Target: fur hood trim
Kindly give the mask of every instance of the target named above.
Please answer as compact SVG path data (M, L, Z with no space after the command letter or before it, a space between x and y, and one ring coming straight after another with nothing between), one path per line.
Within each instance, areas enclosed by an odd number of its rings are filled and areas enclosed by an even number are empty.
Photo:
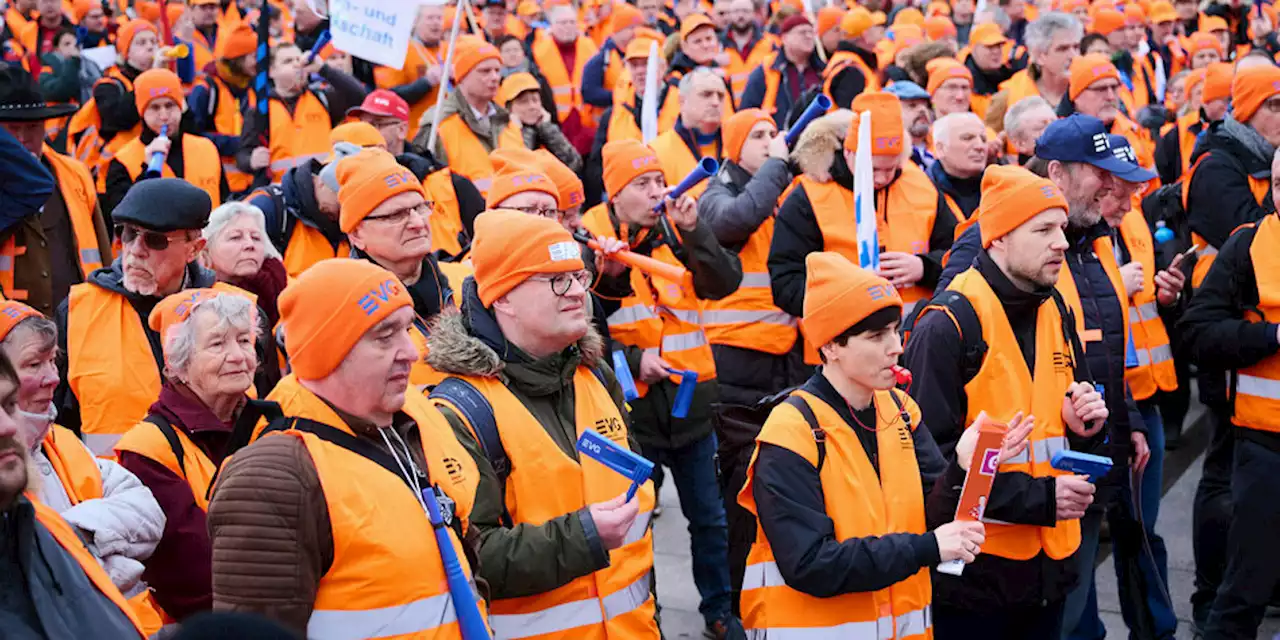
M830 169L835 154L843 148L843 143L853 118L853 112L846 109L840 109L812 121L801 134L791 156L805 176L818 182L826 182L831 180Z
M498 377L506 365L499 354L483 341L471 334L467 328L467 323L462 313L455 309L447 309L435 317L430 324L427 363L437 371L448 374L487 377ZM604 340L593 325L589 325L587 333L578 341L577 347L581 354L583 363L593 364L604 356Z

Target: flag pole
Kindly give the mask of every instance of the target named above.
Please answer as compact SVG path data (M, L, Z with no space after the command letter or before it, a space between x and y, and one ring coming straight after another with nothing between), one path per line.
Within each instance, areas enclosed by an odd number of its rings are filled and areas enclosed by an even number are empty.
M426 147L427 152L433 152L441 118L443 102L450 89L449 77L452 72L452 63L463 15L463 10L467 5L468 0L459 0L458 9L456 10L448 44L444 65L441 75L442 80L433 113L433 120Z

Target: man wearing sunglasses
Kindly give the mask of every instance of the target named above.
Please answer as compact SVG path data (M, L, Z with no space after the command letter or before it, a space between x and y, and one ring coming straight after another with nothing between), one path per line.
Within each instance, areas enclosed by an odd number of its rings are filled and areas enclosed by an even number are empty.
M410 330L420 355L410 371L410 383L420 386L436 384L442 377L425 363L427 323L445 309L457 307L457 292L463 278L471 274L470 266L459 263L440 263L432 253L432 234L429 220L433 212L433 203L428 200L423 186L410 170L399 164L390 153L376 149L366 150L338 161L336 168L341 231L350 239L352 256L372 262L395 274L410 295L416 316Z
M60 384L55 393L59 424L78 432L95 455L109 455L117 440L144 416L161 389L162 337L148 327L146 319L160 299L184 289L216 287L235 288L216 282L215 273L200 266L196 260L205 244L200 232L208 220L212 206L207 192L176 177L143 181L131 188L116 208L114 232L121 245L120 255L111 265L92 272L86 282L72 286L68 298L57 309ZM256 380L259 397L266 395L278 378L278 369L273 362L275 347L269 331L263 331L258 340L259 367Z

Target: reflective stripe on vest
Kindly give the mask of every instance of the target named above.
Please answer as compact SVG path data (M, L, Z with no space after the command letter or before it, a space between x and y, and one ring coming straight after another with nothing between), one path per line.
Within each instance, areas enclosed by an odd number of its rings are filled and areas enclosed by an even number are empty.
M1272 354L1253 365L1239 370L1236 382L1232 422L1238 426L1271 432L1280 432L1280 355ZM1258 303L1256 309L1245 312L1245 319L1251 322L1280 323L1280 224L1278 215L1267 215L1258 223L1249 251L1257 282Z
M1154 250L1155 244L1150 229L1140 209L1134 208L1123 216L1119 229L1119 239L1128 251L1131 260L1142 266L1144 274L1142 288L1133 294L1128 312L1130 341L1137 356L1138 365L1125 368L1125 379L1135 399L1144 400L1151 398L1159 391L1175 391L1178 387L1177 373L1174 366L1169 337L1164 322L1159 315L1154 278L1157 272Z
M496 638L509 638L514 639L532 637L547 634L568 632L579 627L596 624L600 624L636 610L647 602L650 596L650 574L646 574L625 588L602 598L590 598L555 606L536 613L520 614L490 615L490 622Z
M307 625L307 637L311 640L359 640L367 638L415 634L456 622L456 614L450 594L446 592L406 604L366 610L313 610Z
M1007 464L1028 463L1033 457L1035 461L1051 461L1054 454L1060 451L1069 451L1070 447L1067 438L1063 436L1057 436L1034 441L1025 449L1015 456L1009 458L1004 462Z

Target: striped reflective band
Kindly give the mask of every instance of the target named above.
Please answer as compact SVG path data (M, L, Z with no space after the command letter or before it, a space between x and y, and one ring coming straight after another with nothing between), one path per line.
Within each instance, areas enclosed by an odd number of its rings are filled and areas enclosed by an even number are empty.
M635 323L640 321L656 319L657 317L651 309L643 305L635 305L631 306L623 307L609 315L607 319L609 326L617 326Z
M771 288L771 280L768 272L744 272L742 278L739 288Z
M1061 450L1069 450L1069 446L1066 438L1062 436L1055 436L1032 442L1028 448L1017 455L1005 461L1005 464L1024 464L1029 462L1028 454L1033 455L1036 462L1047 462L1051 460L1054 453Z
M238 165L233 162L227 162L222 164L223 171L227 174L242 174L249 175L239 169Z
M796 321L794 317L782 311L753 311L731 310L710 310L703 313L703 320L709 324L738 324L761 323L795 327Z
M553 93L557 95L568 94L572 94L572 87L569 85L560 85L558 86L553 86L552 89Z
M663 311L681 321L691 324L701 324L701 312L697 310L691 310L668 308L664 307Z
M95 456L102 457L114 457L113 451L115 446L124 434L93 434L87 433L82 435L82 439L86 445Z
M629 529L625 538L623 544L630 544L639 541L643 539L648 530L648 526L652 516L652 510L640 512Z
M1216 256L1218 253L1218 249L1210 245L1206 244L1199 251L1197 255L1201 257L1206 256Z
M1280 381L1244 374L1239 374L1236 389L1238 395L1245 395L1272 400L1280 400Z
M82 263L96 263L101 264L102 260L100 250L96 248L80 249L80 259Z
M0 255L0 271L13 271L13 257L6 255Z
M401 635L418 634L456 621L456 614L449 592L402 605L364 610L314 610L308 621L307 636L309 640L350 640Z
M491 614L489 620L496 639L516 639L562 632L579 627L600 623L635 610L646 602L650 595L650 574L646 573L643 577L624 588L600 599L590 598L551 607L534 613L522 614Z
M707 345L706 335L700 330L690 332L663 336L662 345L662 352L667 353L681 351L701 347Z
M1167 344L1153 347L1149 350L1150 354L1150 359L1153 364L1159 364L1173 359L1171 346Z
M270 162L270 169L273 171L282 171L304 164L313 159L321 159L328 156L328 153L317 153L313 154L304 154L280 159Z
M771 587L785 586L785 582L775 562L770 561L748 565L745 569L742 588L743 592L755 589Z
M1159 319L1158 308L1154 302L1148 302L1140 305L1131 306L1129 315L1130 323L1144 322Z

